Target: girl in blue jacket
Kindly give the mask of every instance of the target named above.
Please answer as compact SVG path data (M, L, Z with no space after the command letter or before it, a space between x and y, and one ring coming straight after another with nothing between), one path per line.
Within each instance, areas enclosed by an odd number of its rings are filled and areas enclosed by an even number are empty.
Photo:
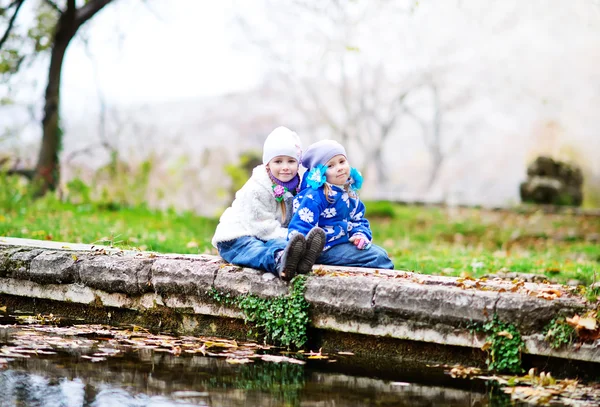
M301 190L294 199L293 205L294 215L288 227L288 237L298 234L307 235L311 229L317 226L325 231L326 239L323 251L316 260L317 264L393 269L393 264L384 249L371 243L372 235L369 223L365 216L365 207L359 198L357 192L362 184L362 175L354 168L350 167L344 147L334 140L323 140L310 145L305 151L302 158L302 165L307 169L302 180Z

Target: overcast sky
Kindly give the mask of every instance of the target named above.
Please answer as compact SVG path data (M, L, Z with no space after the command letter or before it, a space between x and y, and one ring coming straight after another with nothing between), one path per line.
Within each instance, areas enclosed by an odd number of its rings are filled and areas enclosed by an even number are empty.
M236 27L233 21L231 0L210 1L206 0L181 0L171 1L149 0L147 6L138 0L118 0L108 6L85 27L84 36L89 38L88 52L79 39L69 48L63 71L63 86L65 107L79 106L95 94L96 86L90 86L97 79L104 94L114 104L124 104L151 102L161 102L208 96L246 89L254 86L261 80L261 69L258 57L247 50L241 49Z

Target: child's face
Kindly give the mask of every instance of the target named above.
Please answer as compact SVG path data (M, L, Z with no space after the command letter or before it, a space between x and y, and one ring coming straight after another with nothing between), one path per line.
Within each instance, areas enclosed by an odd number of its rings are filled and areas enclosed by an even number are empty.
M330 159L326 164L327 168L326 173L326 181L331 184L335 185L342 186L346 183L349 178L350 170L350 166L345 156L341 154L339 154Z
M283 182L287 182L293 179L296 175L298 171L299 163L295 158L288 156L277 156L269 161L268 166L270 170L272 175L279 180Z

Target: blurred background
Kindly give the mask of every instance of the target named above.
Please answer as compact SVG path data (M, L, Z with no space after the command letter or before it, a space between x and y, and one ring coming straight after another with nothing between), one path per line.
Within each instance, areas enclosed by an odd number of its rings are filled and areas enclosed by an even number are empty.
M104 3L77 31L67 47L62 66L55 143L58 166L57 187L61 196L75 200L78 196L130 204L146 203L156 209L175 208L213 217L229 204L261 150L266 134L281 124L298 132L305 146L324 138L333 138L346 145L350 162L365 174L364 199L506 207L521 203L520 184L527 180L527 166L541 155L578 165L583 176L583 207L600 207L600 0L547 0L482 2L477 0L386 1L224 0L217 2L202 0L94 0L73 2L81 13L89 4ZM52 54L51 27L67 12L70 1L2 0L1 35L11 28L0 49L0 163L12 172L44 171L40 164L49 71Z

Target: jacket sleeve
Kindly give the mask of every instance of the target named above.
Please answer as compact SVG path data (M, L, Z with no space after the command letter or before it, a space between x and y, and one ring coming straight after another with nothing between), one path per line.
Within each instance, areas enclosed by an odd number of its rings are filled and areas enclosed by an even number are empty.
M356 198L356 205L355 209L351 213L351 217L350 221L352 225L352 229L350 235L350 237L356 234L361 234L366 237L370 241L372 241L372 234L368 220L365 217L365 213L366 209L365 206L360 199Z
M310 189L305 192L302 197L298 197L298 204L294 211L294 214L288 226L288 237L296 233L300 233L305 236L312 228L318 225L319 221L319 217L324 207L321 191Z

